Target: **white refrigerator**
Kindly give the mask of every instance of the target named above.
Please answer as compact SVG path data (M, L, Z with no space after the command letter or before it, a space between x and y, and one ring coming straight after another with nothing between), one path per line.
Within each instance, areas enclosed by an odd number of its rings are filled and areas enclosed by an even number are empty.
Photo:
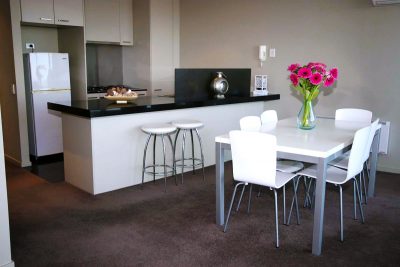
M71 104L71 93L69 65L68 53L36 53L30 53L24 54L24 68L26 92L27 111L29 142L30 155L36 160L40 157L61 153L63 152L62 133L61 114L47 109L47 102L55 102Z

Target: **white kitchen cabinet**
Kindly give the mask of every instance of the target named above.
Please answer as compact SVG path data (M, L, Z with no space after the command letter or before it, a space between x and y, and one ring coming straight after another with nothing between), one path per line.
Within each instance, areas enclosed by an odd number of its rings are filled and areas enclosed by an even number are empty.
M22 22L36 23L45 24L66 25L73 26L83 26L83 0L70 0L66 1L62 0L21 0L21 18Z
M119 0L85 0L85 33L87 42L120 43L120 15Z
M36 1L28 0L21 0L21 19L23 22L27 22L47 24L54 24L54 19L53 0L34 0Z
M54 0L54 8L55 24L60 25L78 26L82 26L84 25L83 12L83 0L67 0L69 1L61 0Z
M114 43L122 45L133 45L133 23L132 4L132 0L85 0L85 22L86 40L87 42L108 43Z
M133 19L132 4L132 0L120 0L120 44L123 45L133 45Z

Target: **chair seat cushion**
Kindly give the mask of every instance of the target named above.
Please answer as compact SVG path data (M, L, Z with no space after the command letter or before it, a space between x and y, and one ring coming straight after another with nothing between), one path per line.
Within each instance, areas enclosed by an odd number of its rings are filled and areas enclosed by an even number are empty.
M278 189L285 185L287 183L294 178L297 174L281 172L277 171L276 173L275 188Z
M277 171L288 173L294 173L299 171L304 168L304 167L303 163L295 161L287 160L278 160L276 166Z
M332 166L328 166L326 173L326 182L334 184L342 184L346 182L347 172L348 171ZM313 178L315 179L317 175L317 165L313 165L297 173L297 175L301 175Z
M153 123L151 124L147 124L142 126L141 129L143 132L151 134L167 134L175 132L177 129L178 128L170 124L162 123Z
M348 167L349 158L350 154L350 151L349 151L344 154L336 159L330 162L329 165L337 167L343 169L347 169Z
M177 120L172 122L172 125L176 126L177 128L184 129L195 129L203 127L204 124L200 121L194 120L185 119L187 120Z

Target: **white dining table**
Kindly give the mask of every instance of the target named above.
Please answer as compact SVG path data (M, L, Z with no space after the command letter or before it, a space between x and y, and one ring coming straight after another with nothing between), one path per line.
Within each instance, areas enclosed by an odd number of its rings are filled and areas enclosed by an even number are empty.
M298 128L296 124L296 116L278 121L275 125L263 126L261 131L270 134L275 135L277 139L277 156L280 158L300 161L315 164L317 165L317 172L313 226L312 254L319 256L322 252L326 179L326 171L328 163L341 155L350 149L352 144L354 135L357 130L369 125L369 123L337 121L332 118L317 118L316 127L311 130L303 130ZM216 149L216 224L223 225L225 221L224 167L225 157L225 151L230 149L230 144L229 133L215 137ZM374 197L375 181L379 142L380 128L379 128L374 138L370 160L370 173L368 191L368 197Z

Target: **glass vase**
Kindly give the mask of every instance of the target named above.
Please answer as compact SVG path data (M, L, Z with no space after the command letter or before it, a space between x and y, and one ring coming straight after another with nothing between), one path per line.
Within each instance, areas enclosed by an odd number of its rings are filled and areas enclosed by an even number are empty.
M312 101L307 101L306 99L303 104L301 109L297 117L297 124L298 128L306 130L309 130L314 128L316 124L316 118L314 114L312 103Z

